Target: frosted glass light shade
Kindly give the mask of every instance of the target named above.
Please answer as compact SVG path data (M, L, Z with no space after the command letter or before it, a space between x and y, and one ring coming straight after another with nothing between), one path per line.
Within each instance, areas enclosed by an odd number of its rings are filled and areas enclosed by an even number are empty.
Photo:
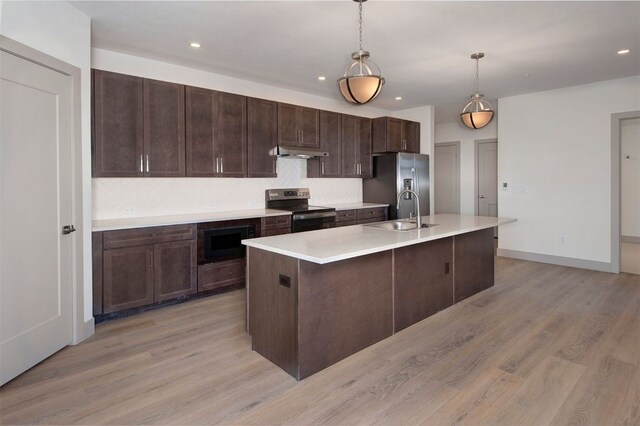
M477 93L471 97L471 101L467 104L460 115L463 123L468 127L472 129L479 129L487 125L492 119L494 115L494 112L489 102L483 99L483 95L478 93Z
M356 104L364 104L369 102L376 98L380 92L385 80L382 77L374 75L369 75L367 76L355 76L343 77L338 80L339 89L342 95L349 103Z
M485 126L492 120L494 113L492 110L488 111L470 112L461 114L462 122L468 127L473 129L477 129L481 128Z

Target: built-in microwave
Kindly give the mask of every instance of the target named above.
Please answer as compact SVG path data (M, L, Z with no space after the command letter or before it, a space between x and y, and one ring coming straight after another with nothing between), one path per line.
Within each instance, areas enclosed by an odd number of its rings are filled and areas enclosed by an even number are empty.
M255 238L256 234L256 229L255 225L244 225L235 227L217 228L204 230L202 235L203 241L203 256L205 262L211 262L244 257L246 252L245 247L241 242L244 239Z

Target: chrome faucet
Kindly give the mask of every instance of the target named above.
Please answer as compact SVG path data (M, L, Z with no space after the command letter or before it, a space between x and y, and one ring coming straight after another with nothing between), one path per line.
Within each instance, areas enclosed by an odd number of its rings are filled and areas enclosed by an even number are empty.
M417 215L416 220L417 228L420 229L422 228L422 220L420 211L420 207L419 198L417 193L410 189L403 189L398 195L397 200L397 204L396 209L399 210L400 208L400 201L402 196L406 193L408 193L413 194L415 201Z

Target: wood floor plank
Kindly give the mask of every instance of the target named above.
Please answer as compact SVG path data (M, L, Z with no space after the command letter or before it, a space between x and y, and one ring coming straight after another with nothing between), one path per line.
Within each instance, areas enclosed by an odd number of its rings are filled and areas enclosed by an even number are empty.
M637 379L638 367L611 357L606 356L601 359L596 368L586 371L577 383L557 414L553 419L552 424L556 425L579 424L589 424L598 425L613 424L612 420L622 412L625 405L625 398L621 397L629 392Z
M611 274L497 257L495 286L408 328L298 383L251 349L251 341L245 330L245 292L241 290L193 301L98 325L94 336L79 345L66 348L0 388L0 424L408 424L561 424L572 423L640 425L640 332L640 275Z
M524 379L495 368L487 370L473 382L466 387L464 392L459 392L439 409L429 417L421 423L443 425L478 424L495 413L513 394L521 385Z
M549 424L564 402L570 395L575 385L584 371L585 367L554 356L548 356L522 384L510 399L504 403L496 413L483 421L484 424L513 425L538 425Z

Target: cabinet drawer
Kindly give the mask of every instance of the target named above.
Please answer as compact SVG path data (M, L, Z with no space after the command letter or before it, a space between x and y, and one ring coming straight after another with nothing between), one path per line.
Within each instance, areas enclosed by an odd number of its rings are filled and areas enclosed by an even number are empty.
M356 220L356 210L343 210L335 212L337 213L336 222L352 221Z
M336 222L336 227L342 227L347 226L356 225L359 223L355 220L348 220L350 221L346 221Z
M263 223L262 230L269 230L281 228L291 228L291 215L284 215L282 216L277 216L265 217L262 219Z
M264 237L280 235L287 234L291 233L291 229L292 228L289 227L285 228L273 229L267 230L263 230L261 236Z
M104 249L109 249L142 245L165 242L192 239L196 238L196 224L187 224L185 225L180 225L156 227L141 228L111 231L107 231L103 233L104 243Z
M365 219L376 218L381 218L386 219L387 215L387 207L378 207L374 208L370 208L362 209L357 210L357 217L358 221Z
M198 266L198 292L210 290L227 286L238 284L244 284L245 280L246 259L235 259L227 261L211 263Z

